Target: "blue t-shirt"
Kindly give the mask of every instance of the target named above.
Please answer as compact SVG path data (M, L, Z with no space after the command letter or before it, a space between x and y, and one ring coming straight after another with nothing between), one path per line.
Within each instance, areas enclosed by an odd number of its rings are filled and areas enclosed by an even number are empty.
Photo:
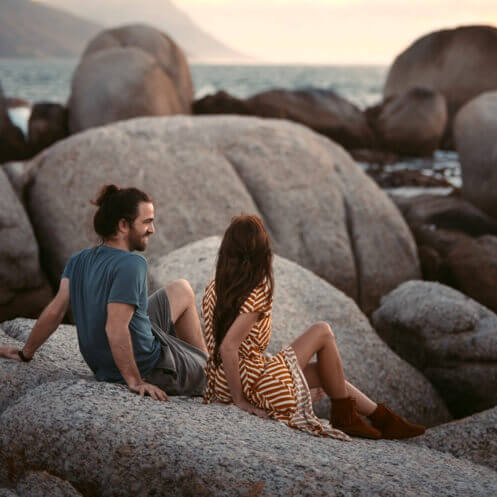
M81 354L99 381L125 382L113 359L105 328L107 317L107 303L126 303L134 306L135 310L129 325L135 359L142 377L151 370L160 358L160 343L153 333L147 310L148 306L147 283L147 262L141 255L103 245L85 249L71 256L64 270L62 277L67 277L70 281L70 295L71 309L76 326Z

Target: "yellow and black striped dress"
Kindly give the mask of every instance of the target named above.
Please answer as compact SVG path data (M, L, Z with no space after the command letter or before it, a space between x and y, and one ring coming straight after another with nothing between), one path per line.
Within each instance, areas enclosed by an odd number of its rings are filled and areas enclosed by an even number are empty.
M259 312L259 317L249 334L242 342L239 349L239 369L244 397L255 406L267 411L272 418L285 423L291 427L306 431L315 435L328 436L344 440L350 440L349 436L316 417L313 410L310 391L293 349L290 345L269 359L263 354L270 341L272 322L272 301L268 284L264 282L253 290L240 309L240 313ZM207 384L204 393L204 403L216 402L231 403L232 399L222 363L217 368L213 359L215 344L213 329L213 315L216 302L215 282L213 279L206 288L202 303L202 312L206 333L206 340L209 353L209 357L206 368Z

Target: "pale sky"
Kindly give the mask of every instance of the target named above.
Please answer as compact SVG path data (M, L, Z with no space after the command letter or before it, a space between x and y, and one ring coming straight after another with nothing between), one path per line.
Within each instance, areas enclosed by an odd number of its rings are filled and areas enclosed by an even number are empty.
M172 0L176 5L190 15L196 23L231 47L263 61L281 63L310 63L389 64L398 53L417 38L433 30L471 24L489 24L497 26L497 0L274 0Z

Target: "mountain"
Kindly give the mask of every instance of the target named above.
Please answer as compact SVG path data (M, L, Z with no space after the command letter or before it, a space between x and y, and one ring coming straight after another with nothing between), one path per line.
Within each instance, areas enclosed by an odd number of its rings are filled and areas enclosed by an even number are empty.
M168 0L41 0L44 4L62 8L72 13L109 27L132 23L145 23L156 27L172 37L186 53L190 61L216 61L220 62L249 61L249 57L233 50L219 41L200 27L185 13Z
M58 56L78 56L84 48L87 42L101 30L102 26L94 22L84 20L66 12L27 0L0 0L0 57L35 57Z

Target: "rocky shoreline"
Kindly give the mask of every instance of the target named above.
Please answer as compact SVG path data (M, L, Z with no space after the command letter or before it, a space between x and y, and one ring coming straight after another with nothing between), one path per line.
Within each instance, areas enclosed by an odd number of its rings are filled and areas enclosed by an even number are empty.
M0 92L0 232L3 241L0 260L0 344L20 345L25 341L36 317L52 296L69 255L95 242L91 229L92 206L88 203L103 183L132 184L148 192L154 200L159 229L149 246L150 280L153 289L178 276L189 279L199 299L212 273L218 238L233 215L250 211L264 218L276 252L276 290L271 350L276 351L317 320L330 321L342 352L346 375L377 402L385 401L408 418L429 426L425 436L405 442L355 440L351 443L317 439L223 406L205 406L198 400L177 398L165 405L137 397L123 387L95 382L79 353L74 327L68 323L52 336L30 365L0 361L0 488L0 495L134 496L139 495L453 495L486 497L497 493L497 437L495 432L497 396L497 207L496 118L497 76L484 61L497 54L497 29L481 26L434 32L410 45L392 64L381 103L363 111L333 92L313 89L294 91L276 89L241 100L222 92L194 101L190 72L181 48L169 36L142 25L105 30L90 42L75 73L69 105L34 103L26 137L9 120L6 100ZM460 157L463 182L460 189L443 176L388 169L388 164L407 154L431 157L439 147L455 148ZM452 194L403 197L388 194L383 190L406 183L452 188ZM433 77L431 52L451 62L444 76ZM319 416L328 417L330 404L324 399L314 407ZM464 62L469 66L462 81L452 75ZM456 55L464 49L475 55L462 61Z

